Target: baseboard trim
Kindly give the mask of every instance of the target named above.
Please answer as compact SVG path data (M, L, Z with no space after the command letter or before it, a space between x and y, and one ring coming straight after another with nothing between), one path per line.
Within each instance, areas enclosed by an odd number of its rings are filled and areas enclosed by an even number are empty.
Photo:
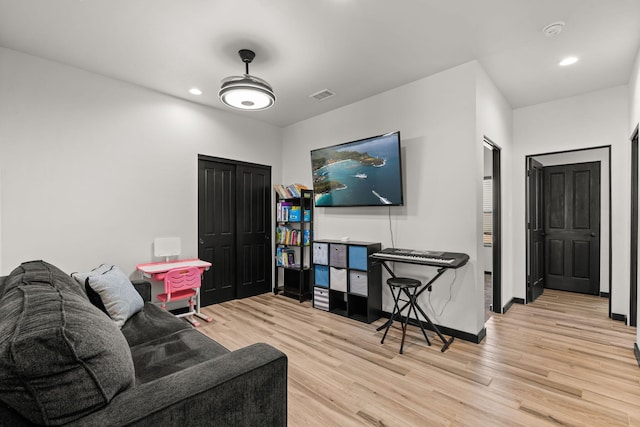
M477 334L474 334L454 329L439 325L436 325L444 335L452 336L463 340L478 344L486 337L486 328L483 327L481 331ZM418 326L418 321L414 319L410 318L408 323L414 326ZM434 331L425 321L421 321L423 328ZM392 314L383 310L382 316L386 318L390 318ZM436 337L437 341L436 342L437 344L440 340ZM402 316L403 321L406 316Z
M634 352L637 362L640 368L640 348L639 348L637 343L634 343Z
M600 297L604 298L608 298L610 297L610 293L608 292L601 292L599 293Z
M615 313L611 313L611 318L612 320L621 321L625 323L626 325L627 320L627 316L622 314Z
M511 308L513 304L525 304L525 303L524 299L520 298L513 298L503 307L502 312L503 314L507 313L507 311Z

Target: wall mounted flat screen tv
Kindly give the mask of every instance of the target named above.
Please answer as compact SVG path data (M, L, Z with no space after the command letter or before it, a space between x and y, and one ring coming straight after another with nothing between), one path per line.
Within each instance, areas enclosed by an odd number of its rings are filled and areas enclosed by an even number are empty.
M400 131L390 133L310 151L311 153L313 184L316 207L361 206L396 206L403 205L403 193L400 136Z

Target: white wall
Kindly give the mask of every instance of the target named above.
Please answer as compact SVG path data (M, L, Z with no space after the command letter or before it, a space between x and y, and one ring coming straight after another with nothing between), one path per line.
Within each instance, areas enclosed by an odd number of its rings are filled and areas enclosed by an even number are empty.
M513 269L513 230L511 225L512 219L512 198L513 188L511 180L513 161L513 148L512 108L490 79L482 67L478 66L476 76L476 139L481 158L484 147L483 139L487 137L500 148L501 198L501 242L502 246L501 251L502 256L501 265L501 300L503 308L513 297L512 285ZM482 211L482 183L477 191L479 207ZM482 219L480 219L479 228L479 237L482 233ZM484 248L482 240L478 240L481 252Z
M630 78L629 85L630 112L629 115L629 135L630 137L632 132L640 122L640 50L639 48Z
M536 156L535 159L545 166L591 162L600 161L601 182L600 201L600 221L601 225L600 234L600 292L610 293L610 285L609 274L610 270L609 259L610 237L609 231L610 221L610 208L609 204L610 196L610 179L609 150L606 148L587 150Z
M128 274L133 274L136 264L151 261L153 237L177 236L182 238L182 257L197 257L197 155L201 154L271 165L273 180L279 182L281 173L281 130L276 127L182 100L43 59L0 48L0 170L2 215L0 225L2 236L1 273L7 274L21 262L34 259L44 259L69 272L86 270L106 261L118 265Z
M476 128L476 80L480 66L472 62L417 81L285 128L283 143L283 181L311 183L310 150L396 130L401 130L405 206L401 207L337 208L317 208L314 226L316 239L349 237L353 240L381 242L385 248L392 246L391 229L396 247L464 252L470 255L470 263L456 272L449 271L441 278L430 294L425 294L421 305L437 324L475 334L480 332L484 325L482 242L482 208L483 144ZM435 269L395 264L396 273L426 279L435 275ZM392 312L391 296L383 286L383 309Z
M629 285L629 237L630 147L628 136L628 86L619 86L608 89L514 110L513 114L514 144L512 181L513 185L513 242L514 264L513 287L514 297L526 299L525 241L526 237L525 204L525 156L585 148L611 145L612 227L612 278L611 301L613 313L628 315Z

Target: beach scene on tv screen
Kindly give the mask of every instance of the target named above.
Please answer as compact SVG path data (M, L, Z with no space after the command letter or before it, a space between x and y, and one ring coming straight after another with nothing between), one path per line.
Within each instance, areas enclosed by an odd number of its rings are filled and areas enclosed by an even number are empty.
M402 190L400 158L398 134L388 135L312 151L311 153L315 206L319 207L340 206L402 205Z

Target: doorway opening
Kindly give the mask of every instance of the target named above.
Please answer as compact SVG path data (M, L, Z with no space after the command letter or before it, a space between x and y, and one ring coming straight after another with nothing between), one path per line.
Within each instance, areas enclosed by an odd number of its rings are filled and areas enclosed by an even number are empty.
M609 316L611 316L611 241L611 170L610 166L611 146L589 148L532 155L526 156L527 183L526 212L526 246L527 252L526 303L532 302L547 288L552 288L592 294L609 298Z
M483 191L483 244L485 264L484 269L484 285L485 321L489 319L492 313L503 313L502 305L501 266L501 194L500 147L488 138L484 136L484 168Z
M639 197L639 157L638 136L639 130L637 125L631 137L631 234L630 269L630 299L629 326L637 326L637 296L638 274L638 230L639 214L638 209Z

